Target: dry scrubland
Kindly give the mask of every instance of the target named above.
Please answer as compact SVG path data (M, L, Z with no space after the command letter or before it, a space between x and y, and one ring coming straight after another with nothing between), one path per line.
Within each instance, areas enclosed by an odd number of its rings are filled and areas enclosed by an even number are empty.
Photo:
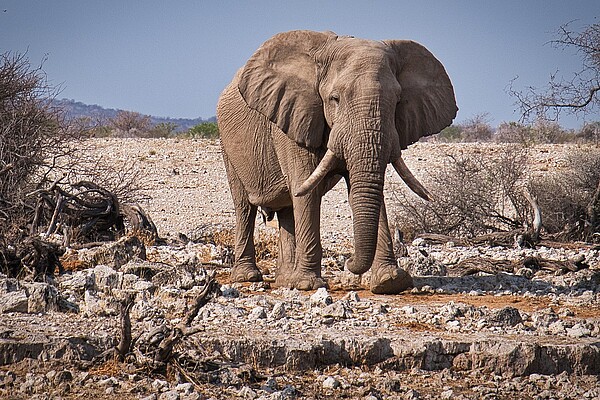
M148 139L93 139L95 157L141 171L141 182L150 198L141 203L170 245L150 246L117 244L68 254L78 262L76 270L56 278L54 294L38 296L49 287L30 285L15 289L13 280L4 279L0 293L15 302L15 309L5 308L0 318L0 398L78 398L82 397L167 399L234 398L489 399L563 399L600 398L600 254L598 249L564 248L519 249L482 246L465 248L449 243L436 246L420 240L409 245L403 262L415 276L415 289L399 296L377 296L361 289L360 283L342 270L344 258L352 251L351 216L343 183L326 195L322 209L322 235L326 255L322 269L331 289L307 293L269 287L268 283L229 285L223 255L235 218L217 141ZM223 294L205 305L190 325L199 331L184 338L174 351L179 351L164 375L152 373L150 366L112 361L90 364L92 358L117 343L121 326L118 298L131 292L135 297L131 312L132 331L139 349L159 337L163 339L185 317L207 277L207 271L215 271ZM409 168L427 184L427 172L442 166L445 153L476 152L492 155L500 151L500 145L417 143L403 154ZM531 175L550 173L564 168L569 145L542 145L529 150ZM512 261L514 268L503 273L460 275L460 262L481 258ZM549 270L522 263L527 256L574 263L574 271ZM394 191L406 189L391 169L387 171L386 192L390 216L395 215ZM258 223L266 254L271 251L275 228ZM260 263L270 281L274 261L268 257ZM144 247L145 261L130 256L142 254L139 247ZM114 248L125 248L116 258Z

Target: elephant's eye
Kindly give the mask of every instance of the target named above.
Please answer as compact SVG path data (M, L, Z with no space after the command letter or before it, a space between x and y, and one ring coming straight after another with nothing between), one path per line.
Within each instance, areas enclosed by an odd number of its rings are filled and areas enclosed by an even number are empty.
M337 105L339 102L340 98L339 94L335 93L332 93L330 96L330 100L336 103Z

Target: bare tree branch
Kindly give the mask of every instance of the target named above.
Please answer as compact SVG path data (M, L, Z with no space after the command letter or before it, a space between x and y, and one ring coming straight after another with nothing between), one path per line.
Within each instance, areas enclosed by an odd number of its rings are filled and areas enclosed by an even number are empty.
M551 75L548 84L542 88L538 88L531 86L520 90L515 88L515 83L518 77L510 82L507 92L516 99L515 103L520 109L522 122L533 118L556 121L562 111L572 114L584 114L596 112L600 107L600 59L600 24L593 24L584 28L580 33L571 30L571 21L558 29L556 34L558 38L549 42L554 47L560 49L575 49L581 60L581 68L573 74L571 78L559 77L557 72Z

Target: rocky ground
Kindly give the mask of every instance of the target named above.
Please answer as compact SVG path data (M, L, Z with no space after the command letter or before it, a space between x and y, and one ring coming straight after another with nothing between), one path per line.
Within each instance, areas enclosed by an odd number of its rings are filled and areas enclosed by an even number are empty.
M0 275L0 398L33 398L258 399L331 398L392 399L600 399L600 250L588 247L512 249L485 246L467 247L418 240L407 246L408 255L400 261L414 276L415 289L397 296L379 296L363 290L369 274L358 280L343 270L343 261L352 250L351 219L344 188L340 185L326 195L323 208L324 275L331 287L310 292L270 288L273 276L274 227L259 224L265 283L230 284L227 245L233 225L233 212L217 144L208 141L103 139L95 141L96 155L117 165L132 162L141 170L151 199L142 204L169 245L147 245L133 237L92 249L70 250L63 259L67 272L45 283L28 283ZM418 176L448 151L498 151L492 146L461 145L458 150L451 145L417 144L405 153L406 162ZM133 298L129 312L133 342L131 352L123 362L105 354L122 339L122 300ZM533 167L539 171L562 167L561 148L541 147L533 156ZM463 274L460 265L472 260L511 260L512 270ZM220 286L189 324L184 323L213 274ZM174 334L180 335L167 362L156 364L159 350ZM524 261L533 259L569 262L571 269L553 269ZM400 187L399 180L388 171L387 197Z

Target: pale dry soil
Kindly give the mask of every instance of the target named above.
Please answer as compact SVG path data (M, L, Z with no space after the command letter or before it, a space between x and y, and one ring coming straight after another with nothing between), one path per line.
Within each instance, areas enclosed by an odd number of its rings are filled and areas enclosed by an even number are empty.
M175 374L166 377L146 375L144 371L127 369L124 365L108 364L90 371L78 371L77 350L84 353L84 345L56 346L0 367L0 398L145 398L149 399L248 398L281 399L289 398L434 399L561 399L600 398L600 300L598 282L599 250L466 248L420 244L408 247L410 259L432 268L452 264L467 257L480 256L511 260L531 254L560 260L582 257L590 268L568 275L537 274L533 280L510 274L452 279L441 276L416 276L414 290L395 296L376 296L358 286L349 288L342 261L352 252L352 219L343 182L325 196L322 207L323 273L330 283L330 290L306 293L272 288L267 284L229 284L227 264L222 264L223 246L203 243L206 232L225 232L225 238L234 226L234 212L217 141L162 139L94 139L94 157L124 168L139 168L148 199L140 203L172 246L147 247L148 261L174 266L193 265L216 271L224 294L205 306L193 323L206 329L188 344L200 354L218 350L231 361L254 367L257 375L244 381L243 374L192 387L176 386L185 380ZM81 308L79 314L51 311L36 313L9 312L0 315L0 344L19 350L18 343L43 343L81 338L107 349L118 335L119 321L114 299L109 296L126 287L124 274L104 268L77 272L57 279L59 289ZM132 317L134 333L139 334L161 322L179 320L192 300L196 286L179 281L157 288L132 276L129 285L139 291ZM427 170L442 167L445 153L478 152L491 155L502 150L496 145L418 143L403 153L406 162L415 175L427 183ZM542 174L564 168L567 146L546 145L530 150L532 173ZM406 189L390 167L386 175L386 198L391 217L394 213L395 191ZM274 223L264 224L259 220L256 227L264 240L272 242L276 231ZM73 289L75 278L96 279L95 291ZM260 263L268 282L273 280L275 260L268 257ZM184 234L192 242L175 242ZM539 365L554 360L556 366Z

